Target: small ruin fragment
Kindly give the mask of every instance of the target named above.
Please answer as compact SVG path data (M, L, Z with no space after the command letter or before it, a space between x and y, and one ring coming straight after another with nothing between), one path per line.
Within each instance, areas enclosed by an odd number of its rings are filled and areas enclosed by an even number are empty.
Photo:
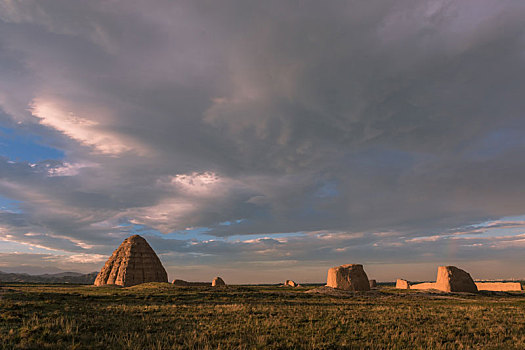
M437 280L436 278L435 289L437 289L446 292L477 292L478 290L474 282L469 273L454 266L440 266L438 269Z
M295 282L296 281L290 280L286 280L284 284L284 286L294 287L298 287L300 285Z
M394 288L401 289L410 289L410 285L409 281L402 279L397 279L396 283L396 287Z
M211 286L214 287L226 286L226 284L222 278L220 277L215 277L212 282Z
M327 286L338 289L352 291L370 291L370 284L367 276L361 264L348 264L335 267L329 268L327 279Z
M523 291L522 286L520 282L475 282L478 291Z

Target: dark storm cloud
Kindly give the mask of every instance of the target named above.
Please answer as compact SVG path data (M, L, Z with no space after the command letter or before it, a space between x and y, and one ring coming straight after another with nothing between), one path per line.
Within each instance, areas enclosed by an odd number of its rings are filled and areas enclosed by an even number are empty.
M515 1L433 1L303 2L183 1L179 2L59 1L3 1L0 6L0 114L4 125L42 136L46 144L65 150L65 159L31 164L0 162L0 194L22 201L20 213L2 222L12 239L70 251L81 249L105 253L129 231L128 221L168 233L194 227L210 227L208 234L225 237L233 235L325 231L345 237L358 233L370 241L367 250L385 239L372 233L387 232L406 237L431 236L488 220L525 213L523 190L525 137L524 100L525 82L524 29L525 4ZM204 252L250 251L246 246L202 243ZM322 250L308 251L307 257L325 257ZM43 236L25 236L24 226ZM192 245L184 253L197 252L200 246ZM396 254L382 247L385 259Z

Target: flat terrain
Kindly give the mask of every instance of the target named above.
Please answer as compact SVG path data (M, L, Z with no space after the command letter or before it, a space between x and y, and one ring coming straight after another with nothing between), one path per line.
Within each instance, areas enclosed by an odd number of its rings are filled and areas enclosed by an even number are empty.
M315 287L287 288L272 286L232 286L222 289L207 287L176 287L169 284L152 283L128 288L58 285L6 284L0 287L0 347L7 349L97 349L105 348L126 349L284 349L392 348L475 349L483 348L500 349L525 349L525 292L507 293L485 292L478 294L445 294L399 290L388 287L365 293L340 293L333 295L304 292Z

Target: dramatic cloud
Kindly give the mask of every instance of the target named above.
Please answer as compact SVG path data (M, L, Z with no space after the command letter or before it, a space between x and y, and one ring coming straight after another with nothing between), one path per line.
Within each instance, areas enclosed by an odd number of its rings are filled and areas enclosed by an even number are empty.
M357 261L376 265L397 264L498 261L509 266L517 260L515 249L522 243L522 225L501 227L493 222L525 214L524 184L525 111L525 4L515 1L355 1L336 3L307 2L180 1L29 1L0 0L0 127L33 138L32 149L58 149L64 156L13 159L7 152L0 160L0 196L14 202L0 212L0 240L66 255L72 261L108 254L130 233L141 232L148 235L174 273L178 268L220 266L246 272L251 261L263 274L276 269L275 263L286 261L291 271L301 265L303 278L315 278L331 264ZM53 259L46 259L50 266L58 266ZM493 235L499 229L510 234Z

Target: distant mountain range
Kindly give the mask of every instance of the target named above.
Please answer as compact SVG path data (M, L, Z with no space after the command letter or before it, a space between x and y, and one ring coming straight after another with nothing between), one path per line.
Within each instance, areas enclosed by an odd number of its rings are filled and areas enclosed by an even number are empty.
M24 273L8 273L0 271L0 282L14 282L37 283L62 283L85 284L93 284L98 272L94 272L86 274L79 273L73 272L65 272L53 274L31 275Z

